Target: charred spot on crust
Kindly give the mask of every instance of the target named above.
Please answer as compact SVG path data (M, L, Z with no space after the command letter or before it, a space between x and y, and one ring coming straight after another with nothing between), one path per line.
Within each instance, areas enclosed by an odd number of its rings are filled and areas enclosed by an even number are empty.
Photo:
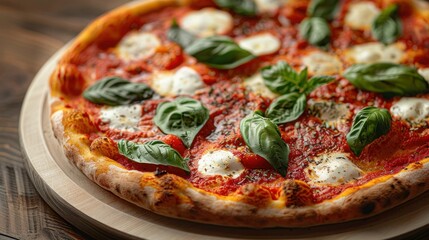
M370 201L369 201L362 203L361 209L360 209L363 214L366 215L371 213L375 210L375 206L376 206L374 202Z
M404 185L400 180L396 179L395 180L395 185L399 187L400 190L399 191L397 195L397 198L400 199L405 199L409 197L410 193L410 191L407 186Z
M121 194L121 189L118 183L115 187L115 191L120 194Z
M168 173L167 172L167 171L159 169L160 168L156 168L155 173L154 171L154 175L157 177L160 177Z

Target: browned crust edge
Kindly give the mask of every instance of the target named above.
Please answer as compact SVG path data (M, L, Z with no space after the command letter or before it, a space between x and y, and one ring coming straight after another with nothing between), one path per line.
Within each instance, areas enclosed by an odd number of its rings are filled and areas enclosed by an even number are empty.
M267 200L262 206L248 203L248 197L238 194L234 194L230 196L221 196L198 189L182 178L172 174L168 174L158 177L153 174L127 170L111 159L91 151L86 134L95 130L87 116L74 110L66 109L63 102L57 99L63 95L52 88L52 82L56 80L55 74L51 78L51 95L54 100L51 105L51 122L54 134L64 149L65 154L89 179L118 196L137 205L154 212L166 216L219 225L238 226L259 228L272 227L301 227L342 222L369 217L398 205L424 192L429 189L429 158L412 164L397 174L377 178L361 186L349 189L334 199L313 205L300 207L286 207L287 201L283 193L278 200ZM81 33L63 57L59 65L70 62L72 57L91 43L97 35L102 31L104 26L120 19L121 14L141 14L166 6L187 4L191 1L169 0L158 1L152 0L143 2L129 4L115 10L97 20Z
M54 134L63 146L66 155L90 179L116 195L146 209L162 215L195 221L221 225L262 228L267 227L300 227L343 222L371 216L396 206L426 191L429 187L429 164L427 159L411 164L404 170L397 174L385 176L375 179L361 186L349 189L334 199L313 205L300 207L286 207L287 200L282 196L277 200L269 200L263 207L246 203L246 196L235 194L228 196L222 196L206 192L196 188L182 178L172 174L168 174L158 177L151 173L145 173L127 170L111 159L91 151L85 131L90 130L89 119L80 113L72 110L61 110L54 113L51 118Z

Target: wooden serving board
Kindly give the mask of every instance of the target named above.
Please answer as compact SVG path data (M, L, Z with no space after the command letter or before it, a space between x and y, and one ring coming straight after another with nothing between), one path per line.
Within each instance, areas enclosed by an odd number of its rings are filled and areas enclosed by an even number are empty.
M340 224L299 229L274 228L270 229L254 229L236 228L215 226L168 218L147 211L125 201L98 186L88 179L70 162L65 157L51 130L48 111L48 79L64 49L54 55L44 66L36 76L28 91L22 108L20 122L20 136L23 155L27 158L26 163L27 170L33 182L40 194L49 205L64 218L77 227L98 239L184 239L188 240L197 239L289 239L293 238L342 239L384 239L402 235L429 225L429 192L412 201L372 218Z

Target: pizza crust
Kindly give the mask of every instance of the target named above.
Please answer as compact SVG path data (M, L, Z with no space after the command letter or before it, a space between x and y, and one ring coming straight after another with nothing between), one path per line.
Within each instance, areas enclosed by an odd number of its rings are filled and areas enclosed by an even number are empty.
M97 132L97 127L92 123L87 114L66 108L63 101L56 100L51 106L51 123L54 134L63 147L65 154L89 179L118 196L141 207L162 215L199 222L221 225L261 228L272 227L306 227L316 225L336 223L372 216L402 203L424 192L429 189L429 158L412 164L397 174L380 177L360 186L348 189L334 199L315 204L306 200L306 184L299 181L285 180L282 186L282 192L277 200L273 200L256 184L245 185L229 196L223 196L197 189L184 179L173 174L166 174L158 176L152 172L146 173L126 169L108 156L114 150L102 144L92 146L88 138L88 134ZM125 17L142 14L166 6L190 4L190 1L169 0L159 1L154 0L129 4L114 11L97 20L81 33L61 60L56 71L50 78L51 95L53 99L67 99L69 94L62 85L80 78L60 75L62 68L73 68L79 61L79 53L95 41L107 25L116 24ZM112 34L112 39L122 36Z

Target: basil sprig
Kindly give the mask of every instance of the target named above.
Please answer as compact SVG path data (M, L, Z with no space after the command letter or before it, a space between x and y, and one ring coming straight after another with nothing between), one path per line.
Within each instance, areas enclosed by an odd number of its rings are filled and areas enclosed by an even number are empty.
M339 0L312 0L309 5L307 11L308 15L312 17L318 17L323 18L329 21L333 19L335 14L337 13L339 6Z
M215 3L220 7L231 9L233 11L238 14L246 16L255 16L257 12L257 7L254 1L255 0L215 0Z
M287 63L283 61L278 61L275 65L267 66L261 69L261 74L263 78L265 85L273 92L279 94L284 94L294 92L300 92L304 85L307 80L307 69L305 69L299 73L298 73Z
M416 95L416 94L428 92L429 88L427 81L419 74L415 68L410 67L403 65L391 63L376 63L372 64L357 64L350 67L344 72L343 76L351 82L356 87L363 90L384 94L388 96Z
M176 135L181 138L186 147L190 147L195 137L205 124L209 118L209 110L202 105L199 101L189 98L179 98L169 102L164 102L158 105L155 116L153 119L156 126L160 128L163 133Z
M230 38L225 36L215 36L204 38L197 38L190 33L180 28L174 21L167 34L169 40L176 42L183 48L186 53L194 57L200 62L204 63L214 68L221 69L233 69L257 57L248 51L242 48Z
M89 101L97 104L101 104L113 106L129 104L133 102L145 100L150 98L154 95L154 91L147 85L143 83L136 83L130 82L119 77L107 77L99 81L98 81L83 92L83 97Z
M328 23L324 18L316 17L312 17L306 19L301 22L299 29L299 33L301 37L305 39L312 45L320 47L327 47L330 41L331 33L330 28Z
M274 124L279 124L293 121L297 119L301 116L305 109L307 100L305 94L302 94L294 92L293 93L289 93L281 96L277 98L272 102L268 108L265 113L266 117L272 120Z
M191 172L187 164L187 160L183 158L178 152L167 144L159 140L149 141L143 144L140 144L125 140L119 140L118 145L119 153L124 156L135 162L159 165L172 166L185 170L187 172Z
M354 154L358 156L360 155L366 145L370 144L372 142L376 139L389 132L391 125L392 118L388 110L370 106L364 108L358 112L353 121L352 127L350 131L346 136L347 142Z
M401 21L398 15L398 5L390 5L381 12L372 23L372 34L374 38L385 44L389 44L395 42L397 38L401 35L402 31L402 26Z
M243 118L240 123L240 131L243 138L247 145L251 150L253 152L266 160L284 177L286 174L288 163L290 150L288 145L282 140L278 127L270 119L262 117L257 111Z
M266 116L271 119L274 123L279 124L290 122L295 120L301 116L305 109L306 105L306 95L310 94L314 89L333 80L335 78L328 76L314 76L308 80L308 76L307 67L298 73L288 64L283 61L277 62L277 64L265 67L260 70L265 84L271 91L283 95L274 100L266 111Z

